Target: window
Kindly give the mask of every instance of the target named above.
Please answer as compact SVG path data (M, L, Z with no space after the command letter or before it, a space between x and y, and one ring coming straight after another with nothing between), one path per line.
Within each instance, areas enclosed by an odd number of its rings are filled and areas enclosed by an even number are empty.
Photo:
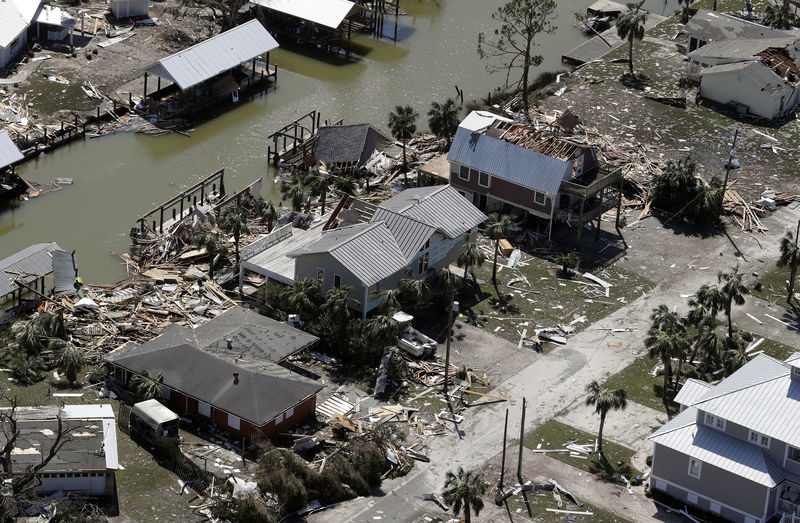
M688 475L696 478L700 478L702 462L694 458L690 458L689 461Z
M237 417L229 413L228 416L228 421L227 423L229 427L233 429L238 430L240 429L240 419Z
M15 48L16 46L19 42L19 37L16 37L8 46L8 48L11 49Z
M210 405L206 403L202 402L198 402L198 412L199 414L210 418L211 413L210 410Z
M420 249L420 252L422 252L429 248L430 246L430 239L428 239L425 243Z
M284 420L284 413L280 414L275 418L275 423L276 425L280 423Z
M318 268L318 271L317 278L319 282L323 282L324 283L325 274L325 270L322 268Z
M334 277L334 287L336 288L340 288L341 286L341 276L337 274L335 274Z
M725 430L725 419L713 415L707 412L705 415L704 421L706 425L711 426L723 431Z
M287 419L291 418L294 414L294 408L291 408L287 410L284 415L286 419Z
M546 201L546 195L537 191L537 192L534 193L534 202L538 205L544 205Z
M687 493L687 502L690 504L696 505L698 502L698 496L694 494L690 493Z
M792 365L792 371L795 376L800 376L800 367L799 367Z
M489 174L484 172L480 172L479 175L478 184L483 187L489 187L489 183L490 179Z
M788 450L788 456L787 454L788 459L800 463L800 449L797 448L789 445Z
M463 180L468 181L470 180L470 177L469 168L464 166L460 166L459 177L459 178Z
M429 255L430 254L426 253L420 256L419 255L418 264L418 274L421 274L428 270Z
M751 430L749 434L749 441L752 443L757 444L768 449L770 445L770 439L769 437L755 431Z
M721 507L719 504L715 503L711 502L713 503L710 503L710 511L713 513L718 515L721 514Z

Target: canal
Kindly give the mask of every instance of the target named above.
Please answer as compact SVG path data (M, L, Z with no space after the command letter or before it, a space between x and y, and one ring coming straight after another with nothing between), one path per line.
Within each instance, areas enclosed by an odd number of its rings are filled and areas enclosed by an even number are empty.
M151 136L124 133L76 142L22 166L19 171L24 178L44 183L59 177L72 177L75 184L26 202L16 202L0 211L0 259L32 243L57 241L64 250L76 250L82 277L88 282L113 282L124 275L124 267L112 253L127 252L129 232L137 217L180 190L222 167L226 170L226 186L231 192L264 175L264 196L275 201L281 200L266 164L266 137L274 130L313 109L321 110L323 121L344 118L345 123L370 122L387 131L387 115L397 104L412 105L420 114L419 127L425 127L425 115L431 102L455 96L455 85L464 90L465 102L482 98L503 81L503 74L490 76L476 54L477 32L492 30L491 14L503 0L403 0L400 5L409 15L400 17L397 43L358 34L353 40L369 52L357 63L338 64L284 49L271 54L279 69L277 85L262 97L242 102L224 114L194 129L189 137L179 135ZM573 27L574 13L583 11L594 0L558 0L557 33L538 38L544 61L536 73L564 69L559 56L585 38ZM674 9L675 0L648 0L644 6L659 14Z

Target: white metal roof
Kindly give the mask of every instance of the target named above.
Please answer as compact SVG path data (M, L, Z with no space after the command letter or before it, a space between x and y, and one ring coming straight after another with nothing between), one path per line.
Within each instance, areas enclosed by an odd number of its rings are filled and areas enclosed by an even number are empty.
M356 10L357 6L352 2L345 0L251 0L251 3L288 15L334 29L338 28L347 16Z
M18 37L21 33L27 29L33 19L35 13L40 4L41 0L5 0L0 2L0 47L8 47L12 41Z
M219 34L184 50L169 56L139 70L172 81L182 89L186 89L216 76L256 57L276 49L279 45L257 19L246 23Z
M686 407L693 405L697 400L711 389L713 388L713 385L690 377L684 384L674 399L675 402Z
M83 405L64 405L63 409L67 419L114 419L115 417L113 410L110 404L87 404Z
M474 132L478 132L486 129L492 125L495 121L499 120L508 123L513 123L513 120L508 119L487 111L477 111L473 111L468 115L460 122L459 126Z
M6 167L24 159L24 156L9 136L5 131L0 131L0 168Z
M714 429L696 425L694 421L698 410L690 407L649 438L654 442L749 480L771 488L777 485L784 479L778 468L773 465L765 455L762 449L745 441L734 438ZM693 423L686 423L689 418Z
M67 419L74 420L92 420L97 419L102 421L103 431L103 445L102 449L105 457L105 465L108 470L117 470L119 466L115 416L111 404L86 404L84 405L64 405L63 410Z
M56 6L44 5L37 10L35 17L35 22L39 23L67 28L76 26L77 20L66 10Z

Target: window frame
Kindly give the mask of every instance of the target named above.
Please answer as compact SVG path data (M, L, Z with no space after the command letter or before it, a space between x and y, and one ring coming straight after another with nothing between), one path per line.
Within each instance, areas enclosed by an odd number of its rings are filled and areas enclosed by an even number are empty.
M320 267L317 267L317 281L324 283L325 279L325 269Z
M240 430L241 426L240 427L241 420L240 418L230 413L227 413L227 426L235 430Z
M534 191L534 204L539 205L546 205L547 199L547 195L538 191ZM538 200L541 195L541 201Z
M338 289L341 288L341 276L338 274L334 273L333 287Z
M704 424L710 427L725 431L726 425L726 420L718 416L716 416L710 413L706 412L704 416Z
M458 178L461 180L469 182L470 180L470 168L460 164L459 169ZM466 170L466 177L464 176L465 172Z
M687 475L694 478L699 479L701 478L702 470L702 466L703 462L698 459L690 457L688 466ZM692 473L693 468L693 464L697 464L697 470L696 475Z
M787 460L800 464L800 448L792 446L787 444ZM792 451L796 451L797 455L795 458L791 458L792 452Z
M480 187L489 188L491 184L491 175L488 173L479 170L478 175L478 184ZM486 184L481 183L481 180L484 175L486 178Z
M769 449L771 445L771 437L767 436L762 433L755 431L751 429L749 432L748 441L759 446L763 448ZM764 443L766 439L766 444Z

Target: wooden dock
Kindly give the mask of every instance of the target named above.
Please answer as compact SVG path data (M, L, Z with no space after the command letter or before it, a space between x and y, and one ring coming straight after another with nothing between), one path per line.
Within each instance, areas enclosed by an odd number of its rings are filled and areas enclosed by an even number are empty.
M582 43L568 52L562 55L562 61L577 65L581 65L601 58L626 43L617 36L616 27L612 27L601 33L602 37L596 36ZM649 13L645 25L645 30L649 30L656 26L668 18L666 17L651 13Z

